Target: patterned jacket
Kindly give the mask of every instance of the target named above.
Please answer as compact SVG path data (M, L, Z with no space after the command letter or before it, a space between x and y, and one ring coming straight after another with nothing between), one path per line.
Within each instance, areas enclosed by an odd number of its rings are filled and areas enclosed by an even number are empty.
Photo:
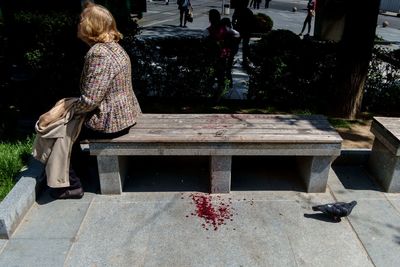
M98 43L92 46L85 56L85 61L80 84L81 95L76 105L76 113L87 113L85 124L88 128L105 133L112 133L117 132L131 126L136 123L136 119L141 113L141 109L132 88L131 69L131 63L129 57L122 47L117 42L111 42L107 43Z

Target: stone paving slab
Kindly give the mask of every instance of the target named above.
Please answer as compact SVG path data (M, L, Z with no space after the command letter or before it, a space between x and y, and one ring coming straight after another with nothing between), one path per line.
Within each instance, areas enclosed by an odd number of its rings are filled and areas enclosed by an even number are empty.
M400 253L400 213L398 207L398 197L393 198L394 194L391 194L393 199L389 199L386 193L381 192L372 180L366 176L364 171L360 171L360 168L351 169L347 168L336 168L338 175L331 175L329 185L337 201L344 201L357 200L358 204L354 209L349 219L353 228L372 260L376 266L398 266L398 256ZM347 186L354 189L346 190L344 186L340 186L344 176L350 176L355 177L351 182L347 182ZM364 183L360 183L360 179L364 179ZM359 171L357 176L356 174L357 169ZM340 181L338 177L341 177Z
M168 212L162 213L161 217L154 223L152 232L150 236L149 245L152 249L148 249L145 266L236 266L258 266L262 265L273 266L279 263L286 266L294 265L294 258L289 248L289 244L284 233L279 228L279 222L275 220L267 223L265 216L272 217L276 211L258 203L250 206L249 202L233 202L232 207L237 215L233 215L233 221L229 220L217 230L202 227L204 220L195 216L185 216L194 211L192 203L184 201L179 203ZM253 211L259 208L264 208L255 217ZM169 235L170 231L177 234Z
M361 241L367 250L374 263L378 266L398 266L399 262L400 248L400 220L399 213L389 202L380 200L360 200L354 213L350 220Z
M63 266L67 254L71 245L71 241L68 239L10 239L0 255L0 266L16 266L20 267L31 266L46 267Z
M54 201L43 205L47 206L44 208L36 202L25 217L17 232L14 234L14 238L19 239L52 239L56 238L58 239L62 238L66 239L70 239L75 237L86 213L90 203L85 201L69 200L62 201Z
M64 266L143 266L146 253L148 240L153 221L158 219L160 213L165 212L161 209L155 209L155 203L145 203L137 204L111 201L111 202L106 201L99 203L93 203L83 224Z
M253 183L265 176L268 183L257 182L259 189L246 190L245 182L237 183L237 189L228 194L212 195L213 205L230 203L232 215L215 232L210 225L197 215L193 195L210 196L198 191L150 191L146 187L158 186L157 179L166 179L173 183L173 166L152 169L148 174L139 169L136 173L142 176L126 187L127 191L119 196L108 196L86 193L84 199L67 201L49 201L48 192L44 192L10 240L0 244L0 266L197 266L373 266L395 266L400 251L400 199L399 194L387 194L375 189L362 168L336 167L330 172L327 192L309 194L287 185L293 178L290 170L280 177L272 167L266 172L260 170L256 164L251 166L252 172L245 168L236 170L237 179ZM339 223L334 223L310 209L313 205L355 199L359 202L350 216ZM185 183L194 183L200 179L187 171L191 169L201 177L201 161L195 165L185 164L186 170L179 171L177 177ZM142 192L128 189L139 185ZM150 183L142 184L148 178ZM162 185L168 187L168 181ZM351 177L350 182L344 177ZM171 171L167 176L165 170Z
M6 245L8 241L9 240L1 239L0 240L0 254L3 250L3 249Z
M165 201L150 199L158 193L142 194L142 202L137 199L132 202L131 196L137 193L126 193L122 197L97 196L90 208L84 223L69 255L66 266L226 266L238 265L257 266L336 266L354 264L351 266L369 266L368 258L348 223L336 224L305 217L304 213L309 212L311 202L321 203L333 200L329 193L316 194L308 199L310 205L298 200L282 200L287 192L282 192L281 199L272 200L251 200L253 193L245 192L234 192L219 199L215 197L217 201L232 199L233 221L229 220L216 231L202 227L204 222L201 218L191 215L195 210L189 192L183 193L163 193Z
M329 185L334 194L337 199L348 202L353 200L368 199L377 199L386 200L386 196L382 189L371 177L366 169L362 166L333 166L333 175L329 176L330 181Z

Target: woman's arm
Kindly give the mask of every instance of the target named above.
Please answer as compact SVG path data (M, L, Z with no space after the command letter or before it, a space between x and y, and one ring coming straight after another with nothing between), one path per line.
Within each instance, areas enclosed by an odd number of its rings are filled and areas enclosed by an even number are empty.
M108 90L113 77L114 77L114 70L112 66L111 58L106 56L100 49L98 49L89 54L85 61L84 70L81 79L81 95L79 99L76 104L76 113L84 113L89 112L93 110L100 105L100 104Z

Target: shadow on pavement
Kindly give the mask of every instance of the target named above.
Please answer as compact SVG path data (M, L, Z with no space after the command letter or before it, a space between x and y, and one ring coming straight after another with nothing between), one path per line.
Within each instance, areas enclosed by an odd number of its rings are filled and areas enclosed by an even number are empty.
M131 157L129 174L125 182L124 192L165 192L174 191L178 192L191 191L195 191L208 193L210 188L209 173L209 157L205 156L149 156L147 157ZM232 164L232 178L231 191L238 191L258 190L273 191L278 190L289 191L299 191L304 192L305 188L297 172L294 158L290 157L233 157Z
M130 167L129 174L125 182L124 192L164 192L175 191L179 192L184 191L190 191L209 192L208 165L208 157L198 156L150 156L146 157L130 157L129 165Z
M374 180L369 174L367 169L363 166L342 166L334 166L332 167L340 181L346 189L353 190L366 190L384 192L384 191Z
M337 223L339 222L322 213L306 214L308 213L304 214L304 217L307 218L313 219L326 222L333 223Z
M232 183L231 188L235 191L250 191L254 190L277 191L296 191L305 192L305 187L299 175L294 157L284 156L286 157L265 156L261 156L254 157L248 156L246 157L233 157L232 167Z

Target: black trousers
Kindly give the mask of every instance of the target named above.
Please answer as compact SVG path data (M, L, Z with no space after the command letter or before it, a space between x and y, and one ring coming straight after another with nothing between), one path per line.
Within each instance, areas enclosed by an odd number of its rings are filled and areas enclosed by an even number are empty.
M83 126L77 139L73 145L71 153L70 172L70 188L72 189L77 188L82 186L80 178L89 178L90 174L90 168L94 167L97 171L97 162L95 157L90 156L89 152L82 151L80 144L83 140L98 139L112 139L129 133L129 127L118 132L112 133L106 133L93 130Z

